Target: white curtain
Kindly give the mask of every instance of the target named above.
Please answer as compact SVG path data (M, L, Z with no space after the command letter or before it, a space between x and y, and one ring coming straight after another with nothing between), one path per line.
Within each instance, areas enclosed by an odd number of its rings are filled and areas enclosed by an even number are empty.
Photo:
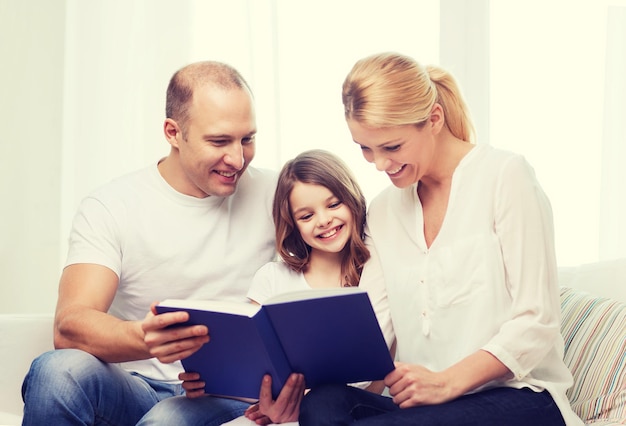
M626 188L626 49L626 6L609 6L607 16L606 53L605 69L602 150L602 162L601 187L599 256L603 259L612 259L626 256Z
M168 79L176 69L195 60L214 59L231 63L248 79L255 93L259 128L256 166L275 168L304 149L315 147L330 149L342 155L362 180L369 199L387 183L387 179L362 160L359 150L352 144L343 119L340 97L341 82L357 58L382 50L402 51L428 62L438 62L439 0L417 3L406 0L395 0L363 6L360 0L321 0L314 2L281 0L189 1L160 0L140 1L111 0L94 2L68 0L65 75L63 214L62 236L67 234L72 216L80 199L94 187L124 172L154 161L167 153L168 147L161 133L165 89Z
M562 265L572 265L626 256L626 234L622 219L626 205L626 192L622 188L626 181L622 165L626 161L624 127L626 108L624 101L624 20L617 17L617 8L608 9L614 0L527 0L523 2L491 2L490 64L490 113L491 143L524 154L534 166L539 179L551 200L554 212L558 261Z
M3 182L0 312L50 312L55 306L57 285L72 217L81 198L114 177L156 161L170 151L161 130L164 113L165 89L172 72L190 62L212 58L230 63L241 71L255 91L259 130L256 166L276 168L299 152L312 147L328 148L342 156L355 172L370 199L389 182L362 159L344 124L340 96L341 82L356 59L378 51L393 50L411 55L423 63L439 63L452 70L465 90L479 133L479 141L523 153L533 164L554 206L559 263L567 265L626 255L625 215L625 151L624 20L623 8L607 11L609 0L490 2L486 0L388 0L381 2L320 0L313 2L301 0L0 0L0 15L5 23L0 29L0 48L5 62L0 70L2 119L4 131L1 176Z

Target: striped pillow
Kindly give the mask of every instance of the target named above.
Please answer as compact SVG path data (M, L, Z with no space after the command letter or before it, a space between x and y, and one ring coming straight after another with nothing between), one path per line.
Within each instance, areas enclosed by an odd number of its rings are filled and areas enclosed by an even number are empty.
M562 313L561 330L565 343L565 354L564 359L574 377L574 383L567 393L574 411L588 424L606 424L611 421L626 425L626 304L605 298L596 297L584 292L570 288L561 287L561 307Z

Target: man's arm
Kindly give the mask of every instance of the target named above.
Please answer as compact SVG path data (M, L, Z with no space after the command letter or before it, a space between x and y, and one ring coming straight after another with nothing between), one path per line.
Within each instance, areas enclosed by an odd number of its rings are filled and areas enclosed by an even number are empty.
M54 343L56 348L70 348L81 349L107 362L117 362L149 358L150 354L143 340L143 332L139 321L123 321L106 313L112 302L118 286L118 277L114 272L104 266L92 264L74 264L65 268L60 279L58 300L56 309L54 327Z
M162 362L172 362L183 358L199 349L208 339L206 327L198 326L170 329L166 329L168 325L186 321L188 317L185 312L177 312L155 316L150 312L143 321L125 321L108 314L107 312L115 296L119 282L116 274L104 266L92 264L74 264L65 268L61 277L54 326L54 343L56 348L75 348L88 352L106 362L120 362L150 358L156 355Z

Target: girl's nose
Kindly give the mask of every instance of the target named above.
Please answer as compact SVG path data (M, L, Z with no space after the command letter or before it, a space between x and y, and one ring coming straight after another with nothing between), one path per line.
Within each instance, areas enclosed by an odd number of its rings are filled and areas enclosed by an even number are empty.
M329 225L332 221L332 216L327 214L319 215L318 226L323 227L325 227Z

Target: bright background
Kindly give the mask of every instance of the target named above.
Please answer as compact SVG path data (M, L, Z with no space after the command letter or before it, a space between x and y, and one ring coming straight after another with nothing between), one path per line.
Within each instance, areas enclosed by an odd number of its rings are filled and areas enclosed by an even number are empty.
M242 72L255 92L259 128L256 166L276 168L302 150L317 147L332 150L348 162L370 199L388 183L387 178L363 160L344 123L340 96L341 82L357 58L388 49L411 55L421 62L440 64L454 72L464 90L478 129L478 142L520 152L530 160L553 205L559 265L568 266L626 256L626 190L626 81L626 0L392 0L364 2L360 0L71 0L0 0L0 121L3 133L0 163L0 313L50 313L55 307L58 280L67 249L66 242L75 208L85 195L114 177L152 163L168 153L169 147L162 134L165 88L172 73L187 63L210 58L230 63Z

